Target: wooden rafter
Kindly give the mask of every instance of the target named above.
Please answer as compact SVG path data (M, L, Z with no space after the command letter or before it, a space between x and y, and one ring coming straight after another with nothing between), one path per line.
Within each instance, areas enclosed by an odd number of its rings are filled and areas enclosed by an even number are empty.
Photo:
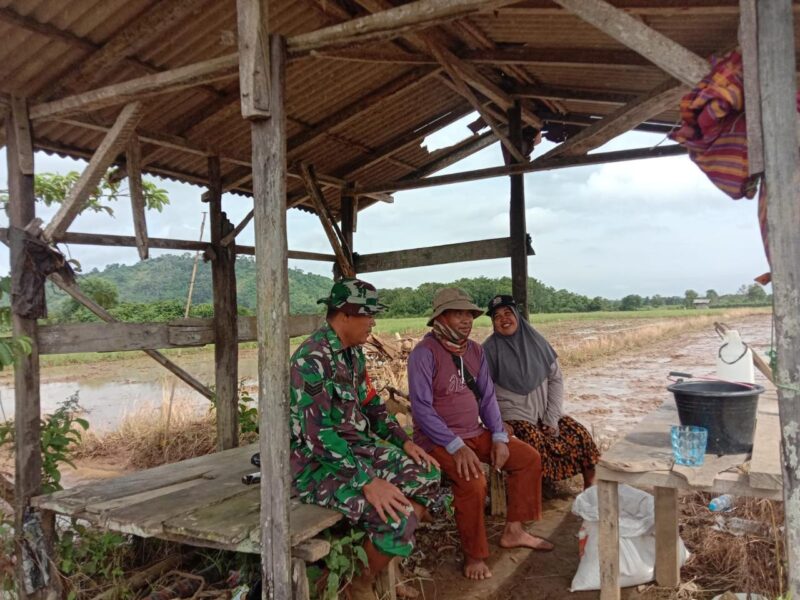
M709 71L709 66L707 61L624 11L602 0L552 0L626 46L634 50L686 85L692 86L699 82Z
M605 152L576 156L558 156L546 159L542 157L524 164L487 168L420 179L390 181L367 186L356 186L354 193L362 194L380 191L399 191L447 185L524 173L538 172L571 167L652 158L681 155L686 154L686 149L676 143L671 145L630 150Z
M436 45L432 45L430 50L440 62L447 72L456 89L481 116L508 151L522 162L526 162L524 155L513 145L501 126L495 119L481 104L475 94L461 77L460 72L449 62L447 58Z
M234 229L224 235L220 240L220 245L224 247L229 245L234 242L236 237L241 233L254 217L254 209L251 209L247 214Z
M126 106L119 115L114 125L108 132L87 166L54 217L44 230L43 237L48 241L58 241L59 236L64 233L83 208L89 196L95 189L108 168L127 143L143 113L142 103L136 102Z
M564 154L572 156L584 154L629 130L633 127L671 107L676 107L685 91L685 85L670 78L650 91L640 96L633 101L619 108L611 114L586 128L537 159L541 160Z
M301 174L326 234L336 257L337 264L343 276L348 277L355 277L355 272L352 261L352 254L345 242L343 236L331 214L315 176L313 166L307 163L301 163Z
M596 89L566 88L536 85L520 85L513 88L511 92L512 97L519 98L529 98L563 100L575 102L590 102L596 104L623 105L633 100L636 95L628 92L620 92Z
M380 12L351 20L315 31L288 37L287 46L290 54L300 54L320 49L347 46L373 40L392 39L410 32L448 21L481 11L493 10L518 0L419 0L399 6L389 8Z
M345 180L350 181L354 180L359 172L369 167L416 142L420 142L427 136L453 123L471 112L471 108L459 108L455 110L448 110L422 123L416 124L395 138L375 149L365 158L360 157L350 162L338 169L335 175ZM309 197L306 191L292 193L287 200L287 206L296 206L306 201Z
M145 209L145 201L142 184L141 165L141 154L140 145L137 137L134 133L128 143L126 155L126 162L135 238L139 256L141 260L145 260L149 257L147 227Z
M153 95L172 92L216 80L236 76L238 61L236 53L225 56L163 72L103 87L64 98L36 105L31 108L31 116L33 120L58 118L142 99Z
M370 110L378 104L425 82L432 76L437 73L438 69L427 67L421 67L407 72L384 84L318 122L313 127L290 138L288 142L288 152L293 153L299 152L334 128L340 127Z
M163 0L152 6L149 10L143 11L142 16L124 27L99 49L83 60L70 72L61 75L49 94L51 98L79 89L88 89L103 78L109 68L118 64L121 60L134 55L147 46L154 40L161 37L174 26L184 21L193 14L199 13L209 1L187 0Z

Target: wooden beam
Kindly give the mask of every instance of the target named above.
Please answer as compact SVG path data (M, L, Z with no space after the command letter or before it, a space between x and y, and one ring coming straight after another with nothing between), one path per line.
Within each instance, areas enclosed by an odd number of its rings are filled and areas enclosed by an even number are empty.
M511 245L510 238L491 239L442 245L420 248L361 255L356 256L355 266L358 273L375 272L444 264L501 258L507 258L511 256Z
M655 4L650 0L641 0L637 1L627 0L623 3L619 3L627 13L644 17L670 17L674 18L715 17L734 17L739 15L739 7L734 3L730 3L723 0L672 0L667 4ZM500 8L497 12L501 15L534 18L541 17L564 16L566 11L562 8L553 6L549 1L535 0ZM794 4L793 9L795 13L800 12L800 5Z
M709 66L706 60L683 47L664 35L648 26L638 19L615 7L604 0L552 0L557 4L570 11L616 40L637 52L686 85L693 86L709 73Z
M493 131L488 131L481 134L470 136L447 148L443 148L434 153L436 157L433 161L425 165L408 176L404 177L405 180L409 180L422 178L451 166L472 155L492 145L498 141L496 136Z
M104 246L115 246L136 247L136 240L134 236L127 236L104 234L95 234L76 232L65 232L59 240L66 244ZM206 251L210 246L207 242L161 238L148 238L148 244L150 248L183 250L188 251ZM300 260L314 260L326 262L335 262L335 257L331 254L317 253L293 250L288 250L288 258ZM236 245L236 254L255 255L254 246L246 246ZM8 238L8 228L0 228L0 241L7 242Z
M510 109L514 103L514 99L504 90L485 76L472 65L461 60L452 52L441 43L437 43L428 36L428 47L440 63L444 60L457 69L463 79L487 98L493 102L504 111ZM542 128L542 121L535 114L523 107L522 117L524 122L538 129Z
M46 241L56 241L67 229L83 208L89 196L96 188L108 168L127 143L143 113L143 107L139 102L127 105L121 112L112 128L108 132L87 166L54 217L44 230L43 236Z
M241 105L242 116L246 119L261 119L270 117L269 97L270 87L269 47L266 26L268 20L268 0L237 0L237 26L240 69L239 74Z
M290 54L300 54L321 49L353 45L370 41L391 39L413 31L425 28L435 24L451 21L481 11L490 11L518 0L417 0L417 1L314 31L293 36L286 41Z
M211 245L214 253L212 264L212 279L214 314L215 344L214 343L215 366L217 430L217 451L238 447L239 430L238 415L238 353L237 330L237 303L235 265L236 256L234 245L222 246L221 239L232 227L222 209L222 193L219 158L211 157L208 161L209 183L209 202Z
M582 48L553 48L513 47L511 48L471 49L460 50L453 53L463 62L471 65L548 67L571 68L587 68L596 67L620 69L629 69L633 67L656 68L651 62L637 53L626 49L593 49L589 52ZM312 57L322 60L353 62L422 65L436 64L436 60L424 53L400 50L363 48L359 48L311 52Z
M289 513L291 478L289 463L289 371L288 366L289 346L287 328L289 303L286 220L286 181L287 173L285 85L286 52L284 39L274 35L270 41L270 120L251 120L253 184L256 260L259 266L257 277L257 297L260 453L261 459L261 559L263 598L292 598L291 575Z
M640 96L631 102L619 108L611 114L586 128L540 157L538 161L563 154L574 156L585 154L638 125L654 115L658 114L671 107L677 107L681 97L685 92L685 86L670 77L650 91Z
M491 129L496 137L500 140L504 147L521 162L527 162L526 157L511 142L506 134L501 127L482 105L473 92L462 77L461 73L457 68L452 60L452 54L450 54L440 45L433 43L429 45L431 52L447 72L456 89L481 116Z
M220 243L221 246L225 247L234 242L236 237L240 234L253 218L254 214L254 209L252 209L240 222L236 227L229 231L221 238Z
M458 109L445 111L426 121L416 124L394 139L376 148L366 157L355 159L337 170L336 175L346 180L353 180L359 172L379 162L394 153L416 142L420 142L427 136L451 124L470 113L473 109L459 107ZM305 192L296 192L287 199L287 206L295 206L304 202L309 198Z
M575 102L590 102L596 104L624 105L636 98L636 94L625 92L614 92L603 90L596 90L573 88L566 88L538 85L518 85L513 88L510 95L514 98L529 98L559 100L565 100Z
M114 316L88 296L82 292L77 284L67 281L57 273L49 275L49 279L79 303L102 320L109 323L119 321ZM182 368L168 359L162 354L154 350L142 350L149 356L191 387L210 400L214 397L214 393L207 387Z
M408 181L400 180L356 188L354 193L381 191L398 191L431 187L505 176L517 173L527 173L579 166L681 155L686 154L686 149L676 143L660 147L597 153L579 156L558 156L544 160L543 156L533 161L520 165L493 167Z
M745 107L747 130L747 147L748 172L751 176L758 173L762 173L764 169L763 142L759 77L758 60L758 29L756 0L740 0L739 42L741 49L743 66Z
M101 49L84 59L71 72L59 75L59 81L54 84L51 97L62 95L65 90L88 89L104 78L108 69L118 64L121 60L134 55L149 45L154 40L161 38L172 28L186 22L194 14L200 13L209 3L196 0L163 0L141 12L141 16L123 27L105 43Z
M237 54L230 54L221 57L103 87L64 98L36 105L31 108L31 118L35 120L59 118L142 99L155 95L172 92L210 82L236 76Z
M313 166L304 162L300 166L302 175L308 192L311 198L323 228L336 257L336 262L342 275L346 277L355 277L352 261L352 254L343 241L343 237L334 220L326 203L315 176Z
M149 257L147 224L145 211L146 209L141 176L141 150L137 136L133 134L129 143L126 155L126 161L135 237L140 260L145 260Z
M407 72L386 83L381 85L369 93L314 124L312 128L293 136L288 143L289 152L298 153L331 130L342 126L371 109L378 104L423 83L436 74L439 70L429 67L421 67Z
M36 318L27 318L13 310L13 297L11 321L13 335L27 337L31 342L31 351L28 355L19 357L14 365L15 431L15 463L14 488L15 540L17 595L22 600L34 597L36 590L27 591L24 583L26 574L23 568L23 522L30 505L30 499L41 492L42 464L40 445L41 416L39 374L39 360ZM9 224L19 233L11 240L10 255L12 294L22 289L21 280L25 266L24 238L20 232L35 218L34 174L25 172L29 165L33 165L33 155L25 141L30 139L30 124L27 112L27 103L23 100L15 100L12 109L6 119L7 159L9 199L8 210ZM31 155L25 157L26 146Z
M528 287L527 234L524 179L524 175L520 173L510 174L509 237L511 248L510 260L512 285L512 294L520 310L521 315L527 322L529 318L528 295L527 291ZM518 101L508 112L509 136L515 147L522 151L523 144L521 108ZM513 156L505 156L507 165L519 164L518 160Z
M40 354L66 354L82 352L103 352L153 350L175 348L199 347L214 343L216 338L214 319L180 319L166 323L135 323L119 322L52 325L39 327L38 337ZM288 321L288 334L290 338L309 334L324 323L324 315L290 315ZM257 341L256 316L237 318L238 343Z
M795 126L797 115L795 100L797 90L794 23L791 0L772 0L757 3L758 63L766 182L768 186L768 201L767 214L769 237L769 252L772 277L777 366L774 372L778 396L782 442L783 490L788 571L788 593L794 598L800 597L800 317L800 216L800 205L797 201L800 190L798 136Z

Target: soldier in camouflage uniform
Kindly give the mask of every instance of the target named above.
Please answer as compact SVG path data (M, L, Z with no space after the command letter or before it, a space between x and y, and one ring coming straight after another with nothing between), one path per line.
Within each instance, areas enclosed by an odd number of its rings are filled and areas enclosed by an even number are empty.
M355 525L367 531L369 540L365 545L372 575L386 566L392 556L408 556L413 547L415 529L427 506L437 498L440 476L437 462L411 440L386 407L370 383L361 344L365 342L374 324L374 315L385 309L372 285L356 279L346 279L334 284L329 297L318 301L328 306L327 322L304 341L291 358L290 408L291 436L291 464L294 488L303 502L316 504L340 511Z

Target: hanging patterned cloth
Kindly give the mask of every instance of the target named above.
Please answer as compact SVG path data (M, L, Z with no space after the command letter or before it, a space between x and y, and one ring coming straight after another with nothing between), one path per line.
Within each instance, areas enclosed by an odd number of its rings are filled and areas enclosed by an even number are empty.
M720 58L711 57L712 70L698 85L683 97L680 104L681 126L669 136L688 149L690 157L717 187L733 199L753 198L758 188L760 173L750 177L748 170L748 155L742 58L738 50L729 53ZM759 195L758 219L766 255L769 262L767 222L767 202L766 185L762 184ZM755 279L764 285L770 281L770 272Z

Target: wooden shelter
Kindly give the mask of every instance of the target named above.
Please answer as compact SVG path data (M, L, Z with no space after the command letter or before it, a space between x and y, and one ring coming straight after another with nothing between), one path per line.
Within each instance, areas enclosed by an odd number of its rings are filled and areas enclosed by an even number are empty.
M263 571L271 598L290 598L288 419L288 339L313 325L288 317L287 257L332 261L345 274L499 257L511 258L514 294L526 305L527 235L523 174L572 166L684 153L675 145L618 152L587 153L631 128L667 133L677 120L678 99L709 71L708 56L740 45L744 54L751 172L764 172L769 185L770 247L774 288L788 545L792 592L800 593L800 484L798 478L800 438L800 213L795 122L795 5L789 0L419 0L147 0L4 0L0 7L0 77L10 191L9 228L2 233L10 246L13 283L22 285L30 243L136 246L144 259L150 248L204 249L213 261L215 320L190 326L122 324L38 327L35 317L14 307L14 332L34 340L33 352L16 367L16 509L18 532L31 498L39 492L39 353L141 349L203 394L211 394L207 387L157 351L162 348L215 342L220 450L236 446L236 344L243 339L258 339L262 472L261 507ZM511 178L508 238L360 256L352 252L358 213L376 203L392 202L392 192L500 176ZM142 172L203 186L211 208L211 244L148 238L140 186ZM132 237L70 231L70 225L107 169L130 180L136 231ZM35 150L88 159L88 166L53 221L44 225L36 220L33 184ZM318 214L333 248L330 256L287 249L285 211L291 207ZM251 321L236 318L235 255L254 253L259 266L257 318ZM478 113L475 134L452 146L429 153L419 141L469 113ZM430 175L495 142L502 145L506 161L495 167L450 176ZM237 193L229 202L254 202L250 216L236 226L225 218L222 193ZM49 277L106 322L114 319L59 273ZM565 141L546 154L528 158L537 133ZM236 245L235 238L253 219L255 248Z

